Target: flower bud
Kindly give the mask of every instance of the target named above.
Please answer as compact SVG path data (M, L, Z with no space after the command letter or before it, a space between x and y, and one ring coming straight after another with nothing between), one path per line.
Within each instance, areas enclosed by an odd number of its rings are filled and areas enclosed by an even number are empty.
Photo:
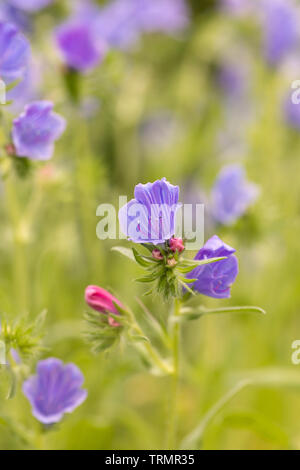
M114 302L122 308L124 308L120 301L114 297L114 296L104 289L94 285L91 285L86 288L85 293L85 299L87 304L93 309L99 312L106 314L108 313L119 314L119 313L114 304ZM113 318L109 317L109 324L112 326L120 326Z
M169 243L171 251L176 252L177 250L180 254L185 248L183 242L184 241L180 238L172 238Z
M163 258L163 256L159 249L154 249L152 252L152 257L157 260L162 260Z

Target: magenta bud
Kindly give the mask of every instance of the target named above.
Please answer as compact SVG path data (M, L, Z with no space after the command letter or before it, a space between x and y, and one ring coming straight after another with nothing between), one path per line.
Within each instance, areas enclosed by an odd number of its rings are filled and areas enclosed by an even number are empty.
M114 304L115 303L122 308L124 308L121 302L117 299L114 296L104 289L94 285L91 285L86 287L85 294L85 299L87 304L93 309L99 312L107 314L107 313L120 314ZM109 317L109 324L112 326L120 326L113 318Z
M163 258L163 256L159 249L155 249L152 251L152 255L154 259L158 260L162 260Z
M185 248L183 242L184 241L180 238L172 238L169 243L171 251L176 252L177 250L180 254Z

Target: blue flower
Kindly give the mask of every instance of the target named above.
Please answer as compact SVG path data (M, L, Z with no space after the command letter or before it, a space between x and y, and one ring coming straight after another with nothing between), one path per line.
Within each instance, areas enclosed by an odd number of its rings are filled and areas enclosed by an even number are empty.
M135 187L135 199L133 199L119 210L119 220L122 231L135 243L147 243L158 244L170 239L174 235L175 229L175 221L176 213L180 206L178 203L179 193L179 187L171 184L164 178L153 183L139 184Z
M238 271L238 259L232 254L236 251L228 245L226 245L216 234L205 243L202 249L200 249L194 259L199 260L226 256L226 259L209 264L197 267L187 274L187 278L192 279L198 279L193 284L189 284L194 290L204 295L216 298L226 298L230 297L230 287L237 277Z
M270 64L274 65L283 60L286 56L295 46L299 38L299 13L293 3L289 0L265 0L264 5L263 18L264 49L266 58Z
M51 158L54 150L54 141L58 139L65 129L66 125L65 119L53 112L53 103L46 101L37 101L26 106L24 111L18 118L13 121L13 125L12 136L17 156L23 157L27 157L34 160L47 160Z
M46 6L50 5L53 1L54 0L10 0L11 5L22 10L30 12L34 12L46 7Z
M45 424L53 424L58 422L63 418L64 414L73 412L87 397L87 391L81 388L84 381L84 377L78 367L71 363L64 365L59 359L53 358L49 358L38 362L36 375L32 376L23 383L23 392L31 404L33 415L41 422Z
M28 40L19 31L16 26L10 23L0 22L0 77L6 84L23 77L27 68L30 55L30 46Z
M258 196L259 191L256 185L247 181L245 177L245 170L240 165L231 165L223 168L220 173L212 190L211 199L213 216L216 221L222 224L227 225L233 224L239 217L243 215L249 206L255 201Z

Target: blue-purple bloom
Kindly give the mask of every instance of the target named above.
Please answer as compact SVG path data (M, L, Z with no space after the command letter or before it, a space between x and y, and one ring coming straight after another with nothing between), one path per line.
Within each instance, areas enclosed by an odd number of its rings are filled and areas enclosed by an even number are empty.
M122 231L135 243L147 243L158 244L171 239L175 231L175 225L176 211L182 206L178 203L179 195L179 187L171 184L164 178L153 183L139 184L135 187L134 198L119 210L119 220Z
M250 205L255 201L258 196L259 191L256 185L247 181L244 168L239 165L230 165L224 167L221 171L212 190L211 199L213 216L216 221L222 224L227 225L233 224L239 217L243 215Z
M82 72L86 72L98 65L102 61L106 51L106 46L95 33L94 29L85 16L81 20L78 18L68 21L59 27L56 32L56 42L65 63L70 67Z
M194 259L197 260L202 260L217 257L227 257L226 259L209 264L197 267L187 274L187 278L192 279L198 279L192 284L188 284L196 291L207 296L217 298L230 298L230 289L238 274L238 261L235 255L232 255L236 250L226 244L216 235L213 235L198 252Z
M299 12L294 4L292 0L264 0L263 20L264 50L266 59L270 64L275 65L281 61L293 50L299 39Z
M54 2L52 1L54 0L10 0L11 5L12 5L17 8L21 9L28 12L34 12L44 8Z
M54 141L58 139L65 129L66 125L65 119L59 115L53 112L53 104L48 101L36 101L26 106L23 113L13 121L12 137L17 156L23 157L27 157L34 160L47 160L51 158L54 150Z
M61 360L54 358L49 358L38 362L37 369L37 374L27 379L23 384L23 392L31 404L32 408L32 412L36 419L45 424L53 424L58 422L63 418L64 414L73 412L87 397L87 391L81 388L84 381L84 377L80 370L75 364L71 363L64 365Z
M283 110L285 122L291 127L297 130L300 130L300 103L294 102L296 103L293 102L291 96L289 96L291 95L287 96L283 104Z
M30 20L28 16L24 11L17 8L11 4L9 0L3 0L0 6L0 21L14 23L21 31L26 31L30 30Z
M122 49L127 49L136 43L142 33L153 32L163 32L167 34L171 34L184 29L187 25L189 21L189 12L185 0L114 0L102 9L96 22L96 28L99 34L107 43L110 47Z
M10 23L0 22L0 78L7 84L15 80L20 79L24 76L28 63L30 55L30 46L28 40L19 31L16 26Z
M249 13L253 0L220 0L221 9L227 13L228 13L234 16L242 16L245 14Z

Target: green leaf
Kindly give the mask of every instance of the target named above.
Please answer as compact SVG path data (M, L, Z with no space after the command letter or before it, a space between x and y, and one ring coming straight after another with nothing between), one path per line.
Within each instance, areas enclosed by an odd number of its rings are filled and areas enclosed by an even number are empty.
M208 258L201 260L191 260L183 258L182 261L182 265L185 266L193 266L193 268L204 265L209 264L226 259L227 257L223 256L225 257L220 257Z
M139 253L138 252L135 248L132 248L132 251L135 259L138 264L144 267L148 267L153 265L153 262L149 260L147 260Z
M116 246L116 247L111 248L111 251L114 251L119 253L124 256L128 258L132 261L136 262L135 256L134 255L132 249L131 249L124 247L120 246Z

